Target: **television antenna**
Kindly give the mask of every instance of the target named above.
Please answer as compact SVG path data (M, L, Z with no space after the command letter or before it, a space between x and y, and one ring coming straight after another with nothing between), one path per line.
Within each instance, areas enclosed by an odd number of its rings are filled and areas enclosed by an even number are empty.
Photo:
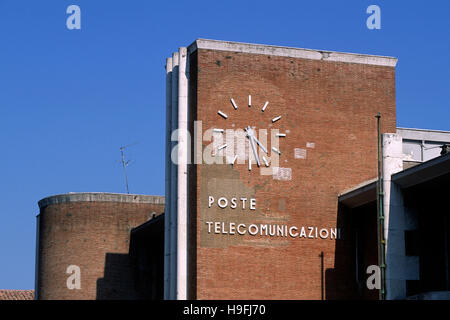
M137 142L131 144L123 146L120 147L121 157L121 162L123 167L124 173L124 177L126 186L127 194L129 194L129 189L127 177L126 167L131 164L132 160L125 160L125 155L124 153L125 149L135 145L139 143Z

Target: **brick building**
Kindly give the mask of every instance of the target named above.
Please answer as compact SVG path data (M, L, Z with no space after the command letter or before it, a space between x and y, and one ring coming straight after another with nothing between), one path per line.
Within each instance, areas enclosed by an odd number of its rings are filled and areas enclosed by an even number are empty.
M425 215L427 201L437 202L439 196L443 197L449 171L448 155L439 155L438 147L450 142L450 132L397 128L395 98L395 58L199 39L175 52L166 62L166 161L165 200L161 197L108 194L66 194L47 198L39 201L36 298L45 299L378 299L380 291L366 288L367 266L380 265L380 221L377 217L378 139L376 115L380 112L383 149L384 233L387 267L382 271L387 299L404 299L408 297L437 297L444 297L449 285L448 231L449 227L445 212L436 215L436 220ZM68 290L66 268L76 264L82 271L81 289ZM417 243L418 234L433 235L432 221L442 221L441 228L433 241ZM439 275L433 275L429 265L439 264ZM430 190L422 202L415 201L424 190ZM437 247L437 258L427 253L431 247ZM399 186L390 188L395 179Z
M140 195L98 193L71 193L44 198L39 202L40 212L37 219L36 299L142 299L148 297L151 285L144 288L136 284L139 279L143 279L153 269L151 264L141 265L137 250L140 237L135 237L135 228L159 220L164 210L164 197ZM79 271L80 287L70 287L70 276Z
M339 214L337 197L342 191L377 176L377 123L374 116L380 111L383 117L382 132L396 132L395 93L395 58L207 40L197 40L187 48L182 48L167 60L167 132L179 129L178 141L171 143L178 146L178 164L167 165L166 239L168 243L165 280L166 298L221 299L322 299L353 298L355 293L354 283L348 280L352 274L351 268L345 268L351 261L351 239ZM255 208L222 206L235 198L255 199ZM258 142L254 152L246 136L248 126L257 133ZM243 138L228 138L240 129L244 133ZM228 231L239 226L240 230L233 235ZM271 228L277 229L275 237L271 233ZM189 155L189 143L194 149ZM245 146L239 155L239 145Z
M395 98L395 58L199 39L186 48L182 48L167 59L166 68L167 133L166 138L165 279L165 299L376 299L383 293L387 299L401 299L431 290L449 290L448 221L444 212L437 219L444 221L435 242L413 247L422 252L420 256L406 257L404 248L408 242L402 232L409 230L403 221L406 209L400 209L390 189L391 175L415 164L411 159L410 148L423 147L421 161L437 161L442 164L430 171L437 177L446 176L448 169L438 152L429 150L450 142L449 133L426 130L397 129ZM383 216L377 218L377 205L372 200L356 204L352 196L358 189L366 198L368 185L373 190L378 173L378 131L375 116L380 113L383 150L382 169L384 192L382 200ZM365 284L367 266L382 265L382 290L368 290ZM428 250L435 243L439 243L439 276L433 276ZM435 182L434 189L448 190L442 179ZM390 207L398 208L397 214L389 219ZM430 226L420 231L430 234ZM378 254L382 247L387 252ZM369 211L373 214L357 214Z

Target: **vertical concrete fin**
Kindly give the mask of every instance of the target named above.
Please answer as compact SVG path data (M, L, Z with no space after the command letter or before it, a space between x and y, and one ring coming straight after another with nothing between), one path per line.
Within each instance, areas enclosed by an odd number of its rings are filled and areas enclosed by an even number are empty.
M383 141L383 161L382 165L383 169L383 185L384 193L383 197L384 219L384 237L386 242L385 249L386 273L386 300L406 298L406 282L403 275L398 274L398 268L405 265L404 238L404 231L402 227L404 224L404 210L401 190L391 182L391 176L396 173L403 170L403 161L402 138L399 134L384 133L382 137ZM395 221L395 227L391 221Z
M171 136L172 102L172 57L166 59L166 138L165 161L166 161L165 168L165 215L164 238L164 299L170 299L170 268L171 262L170 241L171 243L170 234L170 201L171 179Z
M177 220L177 300L187 300L187 248L187 222L188 220L187 175L188 152L190 140L188 137L188 83L186 71L187 59L187 48L181 47L179 50L178 88L178 127L179 131L178 142L178 187Z
M172 111L171 118L171 174L170 181L171 179L170 190L170 235L170 267L170 288L169 299L176 299L177 295L176 293L177 279L177 199L178 157L178 135L177 131L178 127L178 90L179 56L178 52L174 52L172 56L172 88L171 107Z

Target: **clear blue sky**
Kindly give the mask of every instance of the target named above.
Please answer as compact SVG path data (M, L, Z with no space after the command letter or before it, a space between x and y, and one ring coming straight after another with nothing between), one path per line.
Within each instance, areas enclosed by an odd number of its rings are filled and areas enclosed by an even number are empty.
M450 1L367 1L363 0L329 1L243 1L152 1L144 0L122 1L63 0L53 1L0 0L0 289L34 289L35 241L35 217L38 212L37 201L47 196L70 192L124 192L123 172L119 162L121 145L140 142L128 150L127 157L135 161L129 168L130 192L136 193L162 195L164 191L165 58L179 47L188 45L197 38L204 38L328 50L394 56L399 59L397 70L397 126L450 130L450 40ZM71 4L80 5L82 29L69 31L66 27L66 8ZM366 9L372 3L381 7L381 30L368 30L366 26Z

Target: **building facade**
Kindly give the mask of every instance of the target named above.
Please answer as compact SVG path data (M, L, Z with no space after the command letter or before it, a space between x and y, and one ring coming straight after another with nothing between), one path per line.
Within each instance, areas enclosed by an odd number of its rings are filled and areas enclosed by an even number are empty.
M98 193L83 193L52 196L39 201L35 297L42 299L380 299L380 290L367 287L369 267L382 266L382 292L387 299L449 299L449 220L445 200L450 178L450 132L416 129L397 128L395 97L396 58L199 39L182 48L166 60L166 158L165 197ZM81 269L81 288L69 288L68 267L75 265ZM382 144L381 173L378 177L378 137ZM377 114L381 115L381 136L378 135ZM377 196L381 196L381 206L377 206Z
M166 222L165 299L335 299L356 297L357 290L354 286L351 253L353 240L347 233L344 219L339 213L337 197L341 192L363 181L377 177L377 126L375 114L382 113L382 132L396 132L395 91L395 58L217 41L200 39L167 59L167 113Z
M135 228L156 219L164 212L164 197L141 195L98 193L69 193L45 198L39 201L40 212L37 218L37 249L35 298L41 300L56 300L127 299L148 299L148 288L142 288L134 282L146 277L142 264L137 264L137 254L141 250L135 250L137 246L133 246L133 232Z
M445 200L449 189L450 165L450 155L447 151L450 144L450 132L431 130L398 128L396 133L383 134L383 206L386 267L385 272L386 298L390 300L397 299L450 299L450 267L449 212ZM369 180L343 192L339 197L339 202L348 217L354 236L357 255L354 264L360 267L356 270L360 291L363 296L368 294L365 284L366 273L365 268L372 264L378 264L378 253L374 249L376 241L376 223L377 209L376 205L377 181ZM373 251L365 250L369 246Z

